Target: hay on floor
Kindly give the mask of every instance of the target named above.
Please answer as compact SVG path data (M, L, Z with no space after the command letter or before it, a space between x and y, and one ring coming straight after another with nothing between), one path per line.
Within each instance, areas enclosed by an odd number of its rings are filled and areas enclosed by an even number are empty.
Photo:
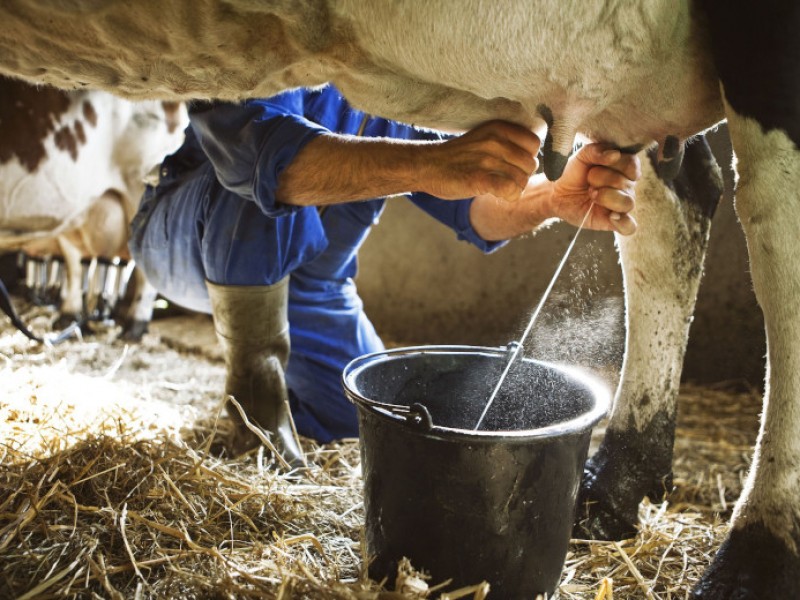
M216 441L231 424L218 417L223 366L205 356L173 350L152 335L141 345L128 347L112 340L114 332L48 349L33 345L6 328L0 332L0 569L0 598L308 598L312 599L493 598L482 584L454 591L405 565L399 592L386 592L395 582L373 582L366 579L362 536L363 512L358 446L354 440L321 447L306 441L310 468L305 472L283 472L262 450L233 460L215 452ZM683 598L708 564L726 532L726 523L745 474L757 428L760 397L750 389L685 386L681 396L675 460L676 490L667 500L642 503L640 533L633 539L620 542L573 541L564 570L559 597L569 599Z

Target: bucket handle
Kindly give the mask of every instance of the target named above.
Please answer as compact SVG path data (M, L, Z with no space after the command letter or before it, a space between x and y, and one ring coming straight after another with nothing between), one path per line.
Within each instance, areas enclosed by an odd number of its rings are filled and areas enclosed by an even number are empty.
M352 392L348 391L347 395L351 401L366 405L374 409L380 409L402 419L408 424L416 427L424 431L431 431L433 427L433 420L426 406L417 402L410 405L401 405L379 402L368 398L360 394L355 394L351 397ZM486 350L499 350L508 354L513 358L515 352L520 345L519 341L512 341L504 348ZM419 352L423 347L414 347L400 350L404 353ZM463 351L472 348L465 346L453 346L448 348ZM366 357L361 357L345 368L345 374L355 362L361 360ZM346 382L345 389L348 390ZM365 355L369 357L374 355Z
M373 408L381 409L390 413L393 415L404 419L406 423L416 427L424 431L430 431L433 427L433 420L426 406L417 402L410 405L399 405L379 402L361 397L360 401L368 405Z

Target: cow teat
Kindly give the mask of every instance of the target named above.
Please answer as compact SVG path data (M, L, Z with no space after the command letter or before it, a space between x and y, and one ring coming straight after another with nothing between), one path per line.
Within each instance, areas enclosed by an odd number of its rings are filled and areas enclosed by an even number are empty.
M556 118L548 105L537 105L537 111L547 125L547 133L542 145L542 165L544 173L549 180L555 181L562 175L572 151L575 138L578 129L569 119L561 117Z
M553 141L552 136L548 133L542 146L542 165L544 173L549 180L554 181L561 177L568 161L570 155L565 155L558 152L553 149Z
M668 182L674 180L677 176L681 167L684 155L684 143L677 137L669 134L659 145L656 170L661 179Z

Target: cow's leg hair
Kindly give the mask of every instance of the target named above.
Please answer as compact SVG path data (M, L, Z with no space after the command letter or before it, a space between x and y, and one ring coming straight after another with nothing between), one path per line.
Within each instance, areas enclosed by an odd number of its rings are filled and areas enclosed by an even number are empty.
M767 377L761 425L750 471L732 518L732 528L710 567L693 592L693 598L707 600L752 600L764 598L800 598L800 451L800 344L800 259L797 252L797 236L800 229L800 151L782 130L766 131L753 119L739 116L727 105L729 126L737 162L736 210L746 235L755 292L764 316L767 338Z
M677 397L686 342L700 280L712 217L722 194L721 173L704 138L698 138L688 147L680 173L673 182L666 183L656 176L654 151L642 159L642 177L637 184L637 206L634 212L640 226L635 236L618 238L625 285L627 333L626 353L620 385L605 437L598 451L587 463L579 499L575 534L580 537L619 539L633 535L638 518L638 506L644 495L659 502L672 486L672 461Z
M119 338L126 341L140 341L148 329L152 316L157 293L156 289L147 281L141 269L134 268L124 296L119 302L115 311L115 319L123 326Z

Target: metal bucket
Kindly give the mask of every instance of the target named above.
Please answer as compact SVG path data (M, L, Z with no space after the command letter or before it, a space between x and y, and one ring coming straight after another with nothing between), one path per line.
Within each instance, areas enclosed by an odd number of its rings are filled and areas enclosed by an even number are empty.
M593 426L605 415L611 402L608 390L589 376L565 367L528 359L518 359L478 431L473 430L510 356L510 349L461 346L431 346L391 350L363 356L351 362L343 372L345 392L358 408L366 517L366 536L370 577L394 579L399 559L408 557L415 568L429 572L436 583L452 578L454 587L489 581L492 597L513 600L553 594L560 577L572 529L576 498Z

